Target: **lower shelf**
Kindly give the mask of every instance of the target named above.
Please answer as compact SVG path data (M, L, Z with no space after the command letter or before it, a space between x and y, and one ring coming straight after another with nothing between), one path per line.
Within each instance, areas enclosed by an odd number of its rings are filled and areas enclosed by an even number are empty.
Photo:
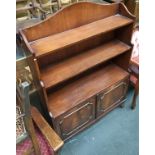
M109 64L103 68L92 73L91 74L81 78L74 82L53 93L48 95L48 108L51 114L52 119L54 127L58 134L64 139L68 138L82 128L86 126L96 119L96 118L101 116L114 106L122 101L125 97L128 85L128 73L119 67L113 64Z

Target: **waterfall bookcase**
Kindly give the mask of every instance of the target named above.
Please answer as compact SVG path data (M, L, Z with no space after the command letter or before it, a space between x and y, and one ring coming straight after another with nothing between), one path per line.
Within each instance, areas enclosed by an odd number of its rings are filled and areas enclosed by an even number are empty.
M131 39L135 17L129 12L123 3L107 4L99 4L88 2L80 2L71 5L60 10L45 20L31 27L20 30L23 46L28 56L28 61L35 80L35 84L39 91L42 97L43 103L46 113L50 116L51 124L63 140L66 140L94 123L115 108L123 104L124 103L128 87L129 77L128 69L132 48Z

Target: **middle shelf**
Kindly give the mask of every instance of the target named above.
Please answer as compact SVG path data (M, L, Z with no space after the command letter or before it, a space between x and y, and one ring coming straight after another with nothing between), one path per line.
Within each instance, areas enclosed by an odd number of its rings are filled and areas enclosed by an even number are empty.
M53 86L57 84L75 76L95 66L104 62L121 54L125 52L131 48L130 46L118 40L113 40L111 41L93 49L86 51L82 53L57 64L46 67L41 70L41 78L43 81L46 89L48 89Z

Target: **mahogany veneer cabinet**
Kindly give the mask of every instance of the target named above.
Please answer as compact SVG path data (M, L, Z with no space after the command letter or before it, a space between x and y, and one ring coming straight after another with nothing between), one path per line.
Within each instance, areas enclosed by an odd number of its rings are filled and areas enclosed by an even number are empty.
M41 88L39 92L42 94L42 98L45 103L44 106L50 116L52 121L52 125L57 133L65 140L92 124L97 120L124 102L128 86L129 77L128 68L132 49L132 45L130 43L134 21L135 17L129 13L126 7L122 3L110 4L99 4L87 2L80 2L69 6L59 11L44 21L31 27L21 30L20 33L23 40L23 46L28 54L33 53L28 59L35 81L37 88Z

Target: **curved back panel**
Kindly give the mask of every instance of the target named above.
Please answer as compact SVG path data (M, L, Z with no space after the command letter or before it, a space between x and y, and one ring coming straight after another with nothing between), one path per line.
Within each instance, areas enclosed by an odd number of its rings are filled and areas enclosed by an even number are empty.
M48 18L44 21L31 27L22 30L24 34L29 42L32 41L58 33L71 29L78 27L82 25L90 23L113 15L118 13L119 9L119 4L115 3L116 4L100 4L89 2L80 2L71 5L59 11Z

